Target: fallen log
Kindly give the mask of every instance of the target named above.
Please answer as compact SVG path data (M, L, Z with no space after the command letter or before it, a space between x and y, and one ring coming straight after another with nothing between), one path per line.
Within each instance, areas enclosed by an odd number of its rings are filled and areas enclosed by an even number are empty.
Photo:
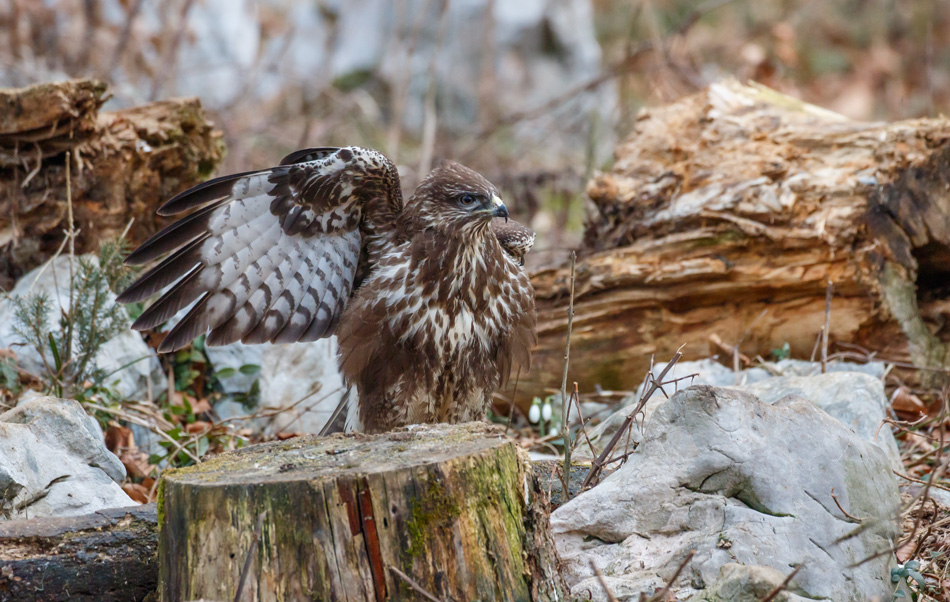
M155 505L110 509L83 516L0 521L0 602L140 602L157 589L157 523Z
M223 156L222 134L214 130L197 99L176 99L115 111L99 112L108 95L105 83L89 80L73 80L0 91L0 281L0 287L9 291L17 277L42 263L61 246L67 226L67 188L72 197L75 228L79 231L75 241L76 253L96 252L101 241L121 234L135 217L128 236L133 243L139 242L165 224L153 212L158 205L176 193L206 179ZM68 188L66 156L70 157Z
M159 558L162 601L173 602L202 598L216 600L330 600L347 601L420 600L420 589L437 598L460 600L541 601L564 599L548 532L546 501L524 452L496 427L480 423L461 425L431 425L377 436L339 435L324 438L304 437L223 454L194 467L166 472L159 488L160 546Z
M824 322L827 284L833 282L829 336L832 352L846 345L929 370L916 374L926 382L946 378L950 357L950 120L944 118L861 124L765 88L726 81L665 107L641 111L633 133L617 148L614 168L593 178L587 189L597 211L588 220L584 246L577 262L570 380L578 381L583 389L635 389L652 361L664 362L683 344L686 358L706 357L737 346L743 355L766 357L787 343L793 357L811 357ZM530 394L561 380L571 268L563 266L536 272L531 278L537 292L540 342L532 372L522 378L521 391Z

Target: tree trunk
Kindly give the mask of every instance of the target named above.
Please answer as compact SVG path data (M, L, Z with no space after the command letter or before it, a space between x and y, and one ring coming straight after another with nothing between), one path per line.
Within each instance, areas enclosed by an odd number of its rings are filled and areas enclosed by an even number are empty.
M225 454L194 467L165 473L159 493L161 600L172 602L195 599L232 600L243 585L241 599L249 601L298 600L354 601L419 600L420 595L397 571L437 598L458 600L543 601L560 599L559 581L547 528L547 505L523 451L490 425L475 423L463 425L436 425L376 436L359 435L299 438ZM241 573L247 558L250 570L242 583Z
M155 505L110 509L83 516L0 521L0 602L140 602L157 589L157 531Z
M133 219L128 238L136 244L166 223L155 217L155 208L176 193L206 179L223 156L222 137L207 120L198 99L177 99L111 112L98 111L107 98L107 85L91 80L71 80L16 89L0 89L0 279L0 287L8 291L18 276L42 263L60 247L67 224L67 182L66 157L70 157L69 189L73 204L75 226L79 233L75 243L77 253L96 252L101 240L121 234Z
M831 352L870 350L883 357L932 369L915 375L931 381L947 376L950 335L950 119L923 119L892 123L858 123L762 87L725 82L665 107L641 111L633 134L617 148L614 168L589 182L588 192L597 210L588 221L584 248L577 262L570 377L583 389L633 389L641 382L653 356L661 366L682 344L687 360L725 353L727 361L736 343L744 356L765 356L788 343L792 357L811 357L825 320L826 283L834 283L830 317ZM571 268L563 266L533 274L538 301L540 343L532 373L522 377L521 391L530 394L561 379Z

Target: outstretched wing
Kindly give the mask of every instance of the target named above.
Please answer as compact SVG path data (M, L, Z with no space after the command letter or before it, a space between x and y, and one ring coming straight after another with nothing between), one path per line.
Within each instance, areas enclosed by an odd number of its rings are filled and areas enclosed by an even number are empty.
M209 331L207 343L214 346L240 340L247 343L311 341L331 335L359 275L366 270L364 248L371 238L383 237L403 209L397 169L384 155L370 149L347 147L305 149L291 154L276 167L217 178L191 188L165 203L157 212L165 216L194 211L148 239L125 260L130 264L144 264L167 254L167 258L143 275L118 297L121 302L138 302L166 288L165 293L136 320L132 327L143 331L158 326L191 304L191 308L167 335L158 350L165 352L182 348L197 336Z

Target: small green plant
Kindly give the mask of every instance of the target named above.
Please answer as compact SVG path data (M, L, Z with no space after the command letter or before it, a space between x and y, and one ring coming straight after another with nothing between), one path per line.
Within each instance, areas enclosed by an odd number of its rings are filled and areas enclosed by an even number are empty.
M790 345L788 342L785 342L781 348L776 348L771 350L771 354L775 361L780 361L789 358L791 354Z
M69 397L82 401L94 390L102 389L101 383L109 376L95 365L95 359L105 343L129 327L129 314L111 299L112 286L123 286L132 276L122 262L125 247L122 242L111 242L102 245L98 260L81 257L72 258L71 279L67 306L59 309L46 293L14 298L15 307L14 328L17 334L38 353L44 368L37 376L47 393L62 397Z

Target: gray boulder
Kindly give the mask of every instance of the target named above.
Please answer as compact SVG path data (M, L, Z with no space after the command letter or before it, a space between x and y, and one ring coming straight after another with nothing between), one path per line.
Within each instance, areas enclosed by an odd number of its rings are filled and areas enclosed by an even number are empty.
M901 467L900 453L890 427L881 423L887 416L889 402L885 393L882 380L867 374L852 372L829 372L812 376L793 376L775 377L733 388L753 394L766 403L773 404L787 396L795 396L807 400L834 417L860 437L879 446L888 456L892 468L897 469Z
M127 329L103 345L95 360L95 365L108 375L104 382L123 399L143 399L148 397L150 390L155 397L166 388L166 379L156 355L137 332ZM25 343L14 330L15 303L10 297L26 297L33 294L45 294L53 301L54 313L57 306L68 310L70 293L70 276L69 257L61 256L56 258L46 267L41 266L22 277L8 296L0 300L0 348L10 348L16 353L18 362L25 370L39 375L44 369L41 357L33 347ZM110 293L108 302L115 304L115 296ZM50 324L57 324L58 318L53 314ZM86 256L91 261L95 261L95 256Z
M127 475L124 466L105 446L102 433L96 420L88 415L77 401L39 396L0 415L0 519L82 515L106 508L136 505L118 484Z
M798 396L815 404L866 440L877 444L886 452L894 468L900 468L900 457L895 439L889 428L881 428L882 421L886 418L889 404L883 385L884 365L879 363L866 364L830 363L826 374L820 374L820 364L795 360L783 360L766 368L756 367L736 373L715 361L709 359L701 361L677 363L666 380L694 374L694 378L680 382L678 387L693 385L706 385L731 388L752 393L765 403L774 403L788 395ZM596 452L600 452L636 405L641 391L622 400L622 407L588 432ZM643 408L646 421L666 399L658 391ZM642 440L639 424L635 424L631 433L631 442L638 442ZM589 458L591 454L586 445L577 447L579 458Z
M260 365L259 373L249 376L237 373L221 381L225 392L231 394L247 392L255 378L260 380L260 391L258 405L250 410L227 396L214 407L222 418L245 415L258 410L286 410L252 422L249 426L262 434L271 435L281 432L319 433L345 392L342 377L337 368L337 346L335 337L314 342L280 345L246 345L239 343L218 347L208 347L206 351L215 371L227 368L238 370L243 365Z
M787 396L770 405L745 392L697 385L681 391L658 407L646 424L644 440L623 466L598 485L555 510L550 521L566 579L574 595L592 595L594 600L607 599L591 570L592 561L608 578L608 584L619 599L663 586L689 551L696 552L675 585L680 600L725 599L723 593L740 581L771 581L803 565L787 591L804 599L855 602L888 597L895 590L889 579L892 555L883 555L852 568L848 567L890 548L897 533L898 491L886 452L861 437L809 401ZM742 575L725 566L731 563L772 569ZM832 492L846 513L836 506Z

